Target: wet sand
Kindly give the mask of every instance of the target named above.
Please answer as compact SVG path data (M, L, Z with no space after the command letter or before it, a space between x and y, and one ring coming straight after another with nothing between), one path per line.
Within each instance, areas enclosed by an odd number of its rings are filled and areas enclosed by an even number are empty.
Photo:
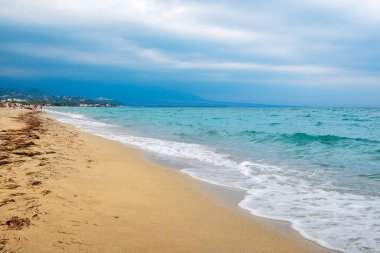
M283 231L269 222L254 218L220 201L212 191L203 189L198 182L177 171L153 164L143 159L140 151L124 147L118 143L80 132L72 127L56 122L43 113L18 110L0 109L0 252L194 252L235 252L330 252L303 238L294 232Z

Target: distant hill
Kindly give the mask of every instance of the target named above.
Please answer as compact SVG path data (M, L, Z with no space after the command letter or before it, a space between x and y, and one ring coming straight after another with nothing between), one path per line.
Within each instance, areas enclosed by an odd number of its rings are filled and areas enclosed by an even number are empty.
M92 99L84 97L66 96L60 96L54 95L39 89L34 88L30 89L22 90L10 88L0 88L0 100L15 99L25 100L29 103L34 104L41 104L45 105L48 104L58 106L78 106L82 104L93 105L105 105L107 104L113 106L118 106L123 104L112 99L102 98L98 98Z
M100 95L112 97L112 98L97 97L99 98L90 98L82 96L65 96L52 94L41 89L33 88L25 89L3 88L0 87L0 100L12 98L29 100L29 102L41 104L48 104L60 106L77 106L81 104L102 104L100 105L109 104L113 106L135 106L158 107L273 107L276 105L266 105L250 103L240 103L217 101L208 100L192 94L155 87L149 87L139 86L118 87L117 89L107 89L103 87L105 89L89 88L82 90L73 88L70 92L76 92L76 94L88 94L93 97L96 97Z
M0 88L0 98L3 99L14 98L18 99L33 100L42 100L50 98L54 97L52 95L42 91L38 89L18 90L19 89L5 88Z
M193 94L185 92L167 88L153 86L135 85L128 85L115 87L99 86L95 87L88 86L80 93L89 94L92 92L97 95L101 94L115 99L122 102L124 105L131 106L160 107L263 107L263 106L267 107L269 105L262 105L250 103L238 103L208 100Z

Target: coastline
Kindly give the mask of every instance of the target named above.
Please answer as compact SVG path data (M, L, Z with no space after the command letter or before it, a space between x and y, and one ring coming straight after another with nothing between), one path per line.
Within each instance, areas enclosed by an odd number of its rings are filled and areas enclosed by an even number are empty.
M290 221L281 220L273 218L269 218L257 215L251 212L251 211L240 206L240 204L244 199L246 195L245 190L212 183L196 177L191 176L175 166L174 164L167 160L157 159L156 155L151 155L146 152L142 151L142 158L146 161L154 165L158 164L160 166L174 170L176 172L189 178L196 184L196 188L208 196L219 205L223 207L231 210L247 217L253 219L257 222L262 224L266 227L271 229L278 233L282 234L295 240L302 244L307 248L309 243L313 244L318 247L309 252L319 252L319 248L323 248L325 253L332 252L338 253L340 252L345 252L319 243L306 235L304 236L303 234L293 227Z
M40 180L39 185L20 183L19 187L13 189L1 190L1 196L22 192L34 197L37 218L33 218L34 214L24 210L17 210L19 217L30 216L30 225L17 230L11 230L3 221L10 218L11 213L7 211L1 219L1 238L5 239L5 249L10 251L27 252L83 251L88 252L280 252L331 252L303 238L294 231L290 235L286 229L282 231L263 219L256 218L229 205L229 200L217 197L228 193L182 174L178 171L154 164L144 159L141 151L126 147L120 143L82 132L72 127L50 119L45 113L35 113L35 117L41 121L40 139L35 140L37 150L44 148L40 155L23 157L24 162L15 167L6 168L13 181L24 180ZM1 118L14 116L27 112L12 110L0 110ZM17 199L0 207L1 211L21 206ZM1 127L16 128L23 124L20 118L18 122L1 124ZM47 164L38 166L43 160ZM39 193L51 191L44 195ZM214 189L204 189L210 187Z

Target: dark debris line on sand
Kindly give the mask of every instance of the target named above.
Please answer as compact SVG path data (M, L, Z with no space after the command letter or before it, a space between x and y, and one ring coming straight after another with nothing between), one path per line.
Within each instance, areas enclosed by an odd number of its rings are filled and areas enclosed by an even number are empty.
M47 158L42 156L48 152L51 154L54 151L41 152L42 147L38 145L40 139L40 135L45 134L46 130L43 128L41 120L39 117L39 112L27 112L15 117L14 120L25 125L25 127L18 129L0 130L0 252L12 252L12 249L6 249L7 243L11 240L10 231L15 231L27 228L31 225L33 219L38 219L38 216L42 214L39 210L38 198L35 191L39 189L44 182L40 179L35 178L43 176L43 180L48 178L47 173L29 171L22 175L20 166L27 162L34 163L33 159L37 159L39 164L39 169L48 171L48 166ZM43 190L39 195L43 196L51 192L49 190ZM26 170L35 169L36 166L32 166Z
M67 162L71 160L71 152L78 152L79 148L72 144L79 134L66 130L66 128L43 116L38 111L26 112L20 111L19 116L13 118L22 128L3 130L4 126L0 126L0 253L25 252L25 248L20 247L27 243L34 232L33 228L43 226L49 218L47 215L51 214L50 206L44 204L61 199L70 204L74 203L58 195L60 188L53 194L52 189L56 189L52 184L55 180L64 178L69 173L76 172L73 167L67 166ZM51 245L60 249L71 248L69 252L75 252L83 250L83 246L91 246L80 240L64 238L60 241L55 240ZM64 227L57 225L57 237L64 235L73 235L72 231L65 231ZM94 162L84 155L83 160L89 163ZM82 224L74 224L79 227Z

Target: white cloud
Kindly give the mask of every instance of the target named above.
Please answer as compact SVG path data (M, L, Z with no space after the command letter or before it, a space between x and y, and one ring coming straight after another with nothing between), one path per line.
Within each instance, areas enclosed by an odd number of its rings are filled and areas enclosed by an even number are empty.
M306 5L304 4L316 6L325 10L330 10L335 12L339 16L345 16L349 18L353 19L352 22L358 21L375 24L380 24L380 1L376 0L297 0L301 4Z
M256 31L244 30L237 27L228 27L215 24L204 23L197 20L202 6L194 5L176 1L129 0L128 1L116 0L101 1L97 0L57 0L53 1L47 0L32 1L24 0L3 1L0 1L0 16L20 23L42 25L48 26L51 25L66 25L92 27L132 25L144 27L180 36L219 41L252 42L260 40L264 35Z

